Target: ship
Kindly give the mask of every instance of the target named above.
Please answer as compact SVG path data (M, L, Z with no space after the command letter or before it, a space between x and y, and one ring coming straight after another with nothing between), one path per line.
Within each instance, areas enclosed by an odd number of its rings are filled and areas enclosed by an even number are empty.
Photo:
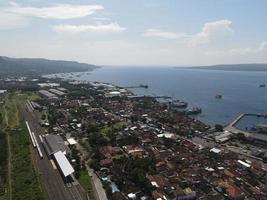
M192 107L194 108L188 109L185 111L185 114L190 115L196 115L201 113L202 111L202 109L197 107Z
M177 100L171 102L171 106L175 108L186 108L188 104L188 103L183 101Z
M214 97L217 99L222 99L222 95L220 94L218 94Z
M148 85L144 84L140 84L139 87L142 88L148 89Z
M266 84L260 84L259 87L261 88L266 87Z

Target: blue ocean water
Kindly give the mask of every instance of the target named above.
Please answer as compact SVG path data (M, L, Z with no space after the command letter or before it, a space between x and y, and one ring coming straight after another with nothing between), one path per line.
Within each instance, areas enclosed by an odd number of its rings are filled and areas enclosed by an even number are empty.
M239 115L242 113L267 113L267 88L260 88L258 84L267 84L267 72L223 71L191 69L177 69L169 67L103 67L92 72L65 74L62 76L66 77L81 80L99 81L113 83L120 86L130 86L142 84L148 84L149 88L147 89L133 89L131 90L137 94L146 95L165 95L173 97L177 99L183 100L188 102L190 106L197 106L202 108L202 112L197 118L211 125L216 123L225 124L229 123ZM214 97L218 94L224 95L222 99L217 99Z

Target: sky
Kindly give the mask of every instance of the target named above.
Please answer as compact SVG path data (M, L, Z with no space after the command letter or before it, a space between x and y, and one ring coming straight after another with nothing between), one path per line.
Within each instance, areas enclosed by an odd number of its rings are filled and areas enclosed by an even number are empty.
M117 65L164 66L189 66L242 63L262 63L267 62L267 0L261 0L96 0L24 0L10 1L0 0L0 55L12 57L44 58L60 60L72 60L99 65Z

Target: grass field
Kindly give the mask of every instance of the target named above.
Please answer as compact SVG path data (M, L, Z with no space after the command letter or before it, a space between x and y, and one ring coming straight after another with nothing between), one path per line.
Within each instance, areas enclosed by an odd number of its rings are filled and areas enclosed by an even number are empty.
M7 197L6 191L7 185L8 181L7 183L8 175L7 177L8 172L7 169L8 165L7 147L7 143L6 136L5 132L4 132L0 130L0 199L6 199Z
M81 170L80 172L80 176L78 180L81 185L86 191L88 195L90 200L95 200L95 199L92 187L91 178L88 174L89 173L85 170Z
M1 103L0 108L0 199L7 200L9 195L8 191L8 155L8 146L7 135L5 131L4 133L5 126L7 119L5 115L3 104ZM0 96L0 102L2 102L3 102L4 98L3 96Z
M124 121L120 122L119 122L111 126L107 126L99 131L105 135L107 135L115 130L117 130L122 129L122 128L127 126L128 124L127 122Z
M6 94L4 98L4 103L1 107L2 119L2 129L6 134L8 161L7 169L8 169L7 177L8 183L7 191L4 197L5 199L22 200L39 200L46 199L46 195L42 190L39 182L35 172L33 166L31 159L30 142L26 127L19 110L24 107L26 102L28 98L33 97L28 94L24 94L17 92L15 93Z

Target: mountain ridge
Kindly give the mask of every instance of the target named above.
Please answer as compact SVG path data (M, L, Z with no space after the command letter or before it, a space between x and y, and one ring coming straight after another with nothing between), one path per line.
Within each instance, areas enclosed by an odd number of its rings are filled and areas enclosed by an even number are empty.
M47 59L43 58L12 58L4 56L0 56L0 77L11 76L34 76L58 73L79 72L91 71L99 67L95 65L85 63L81 63L76 61L54 60Z
M178 67L175 69L197 69L214 70L231 71L267 71L267 63L249 63L245 64L221 64L213 65L201 66L183 67Z

